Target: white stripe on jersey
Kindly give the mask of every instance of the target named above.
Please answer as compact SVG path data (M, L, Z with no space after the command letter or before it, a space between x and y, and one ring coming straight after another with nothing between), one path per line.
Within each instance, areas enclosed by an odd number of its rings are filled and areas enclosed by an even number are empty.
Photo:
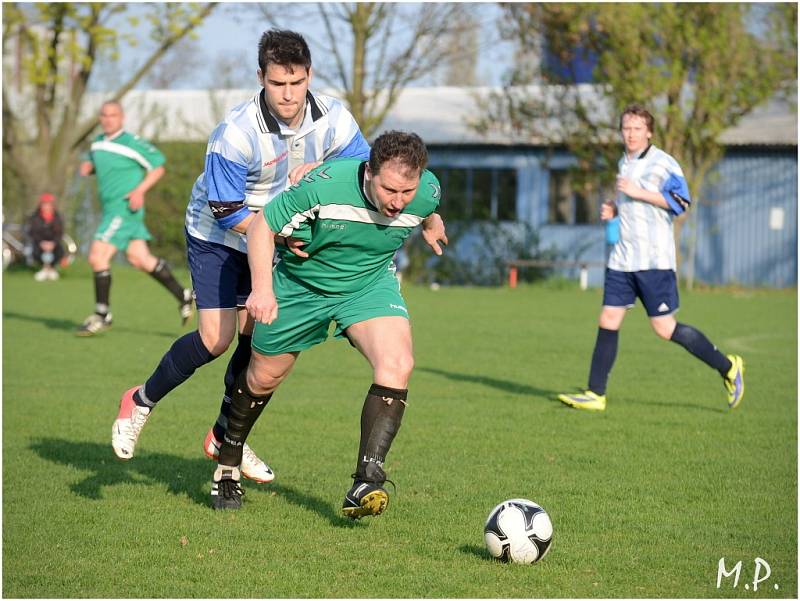
M676 261L671 212L646 202L635 200L619 191L616 201L620 222L620 239L612 248L608 262L608 267L615 270L629 272L653 269L676 269ZM651 146L644 157L631 159L624 155L619 162L619 176L632 180L634 184L649 191L659 192L664 181L673 173L683 176L682 170L675 159L655 146Z
M246 161L247 175L244 193L245 203L253 210L261 208L289 186L288 174L294 167L307 163L322 161L334 155L359 133L358 126L341 101L331 97L314 95L314 100L323 116L313 121L310 101L306 103L306 113L302 125L296 130L291 130L278 121L280 131L270 132L261 111L260 93L232 109L210 136L207 152L217 152L227 159L241 164ZM208 206L208 192L203 173L195 181L186 213L186 228L190 235L203 240L222 244L246 253L246 240L244 235L219 227Z
M394 218L386 216L378 212L366 208L343 204L332 204L322 206L319 210L319 219L334 219L364 223L373 223L384 226L395 227L415 227L423 221L422 217L416 215L403 213Z
M291 236L294 231L301 225L310 219L314 220L314 215L319 209L321 205L318 204L303 212L296 213L284 227L280 230L279 235L284 236Z
M137 162L138 163L149 172L153 169L152 164L146 160L144 156L135 150L125 145L109 141L104 140L102 141L96 141L91 144L91 152L104 151L125 156Z

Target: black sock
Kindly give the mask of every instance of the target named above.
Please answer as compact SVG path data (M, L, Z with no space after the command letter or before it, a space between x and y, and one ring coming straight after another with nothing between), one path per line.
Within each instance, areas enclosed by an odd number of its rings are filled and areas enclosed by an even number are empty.
M358 460L354 479L364 481L375 481L381 484L385 481L385 474L383 468L385 458L400 427L406 404L407 394L407 389L395 389L372 383L364 402L361 417L361 435Z
M614 363L617 354L619 334L619 330L610 330L599 327L591 363L588 387L589 390L600 396L605 395L609 375Z
M174 342L162 358L158 366L146 382L143 388L134 393L134 400L138 405L152 407L167 394L185 381L194 373L196 369L212 361L216 358L205 346L198 331L194 331L183 336Z
M221 403L219 416L213 427L215 436L218 440L222 440L226 429L231 407L230 397L232 389L239 374L248 367L251 351L251 345L252 337L248 335L239 334L237 345L228 363L224 379L225 389L225 393Z
M110 300L111 270L94 271L95 299L96 301L95 312L103 317L107 315L109 311Z
M170 293L181 303L185 302L184 295L184 288L177 282L163 258L159 258L156 266L150 275L170 291Z
M262 396L255 396L246 385L246 370L240 373L232 390L231 399L231 408L226 431L223 437L219 455L218 464L226 466L240 466L242 459L243 446L251 429L272 396L272 392Z
M724 378L731 367L731 363L707 338L703 333L691 326L680 323L678 323L671 337L671 341L675 342L683 347L696 357L711 367L716 369Z

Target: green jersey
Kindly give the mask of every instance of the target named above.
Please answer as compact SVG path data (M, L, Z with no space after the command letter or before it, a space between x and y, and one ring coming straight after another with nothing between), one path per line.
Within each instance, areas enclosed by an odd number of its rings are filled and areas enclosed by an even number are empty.
M440 186L436 176L426 170L422 172L418 189L411 202L396 217L388 217L380 213L364 194L364 174L366 163L358 160L342 159L326 163L307 174L300 183L289 188L264 207L263 214L271 230L284 236L290 236L306 241L304 249L310 256L304 259L286 251L277 268L293 278L323 294L337 295L358 292L386 273L394 255L414 228L437 209L440 197Z
M111 138L101 133L92 144L89 159L93 163L98 185L99 193L104 212L121 212L128 209L126 196L144 179L146 173L164 164L166 158L154 145L134 135L123 131Z

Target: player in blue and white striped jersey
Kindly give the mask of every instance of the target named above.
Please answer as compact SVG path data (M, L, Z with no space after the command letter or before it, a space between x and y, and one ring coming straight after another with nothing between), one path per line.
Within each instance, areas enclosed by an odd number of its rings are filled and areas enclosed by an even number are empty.
M141 429L158 401L192 375L199 368L227 351L238 330L238 342L225 373L225 391L219 417L204 441L204 452L216 460L230 412L230 391L236 376L248 366L253 323L244 307L251 288L244 232L255 214L266 204L322 161L337 158L369 158L369 147L353 117L338 99L309 92L312 74L310 50L300 33L272 30L262 34L258 52L258 79L262 89L252 98L234 108L212 133L207 147L204 172L196 180L186 212L187 251L199 316L199 329L176 340L147 381L124 392L112 431L112 445L118 458L131 459ZM245 443L241 471L244 476L260 482L272 481L274 474ZM438 215L426 223L425 238L437 253L442 253L435 241L444 237L444 227ZM290 251L303 257L302 243L291 239L283 241Z
M677 322L674 315L680 307L676 277L676 258L672 224L673 218L688 209L691 203L688 188L681 168L673 157L650 143L654 129L654 117L640 105L631 105L624 110L620 118L620 126L625 152L619 162L616 203L608 201L601 207L601 218L605 221L619 216L619 237L610 254L605 279L603 303L596 342L591 363L588 387L584 393L558 395L559 400L573 407L591 410L604 410L606 406L606 388L609 375L617 354L619 331L628 309L632 307L638 297L644 306L654 332L663 339L675 342L714 369L722 376L730 409L737 407L744 395L744 362L739 355L724 355L697 328Z

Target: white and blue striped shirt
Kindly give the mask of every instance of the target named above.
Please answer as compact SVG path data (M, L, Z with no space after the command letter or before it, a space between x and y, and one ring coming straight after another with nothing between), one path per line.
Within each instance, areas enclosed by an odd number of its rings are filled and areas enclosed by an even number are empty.
M608 263L610 269L626 272L640 271L653 269L676 270L676 258L672 224L673 212L646 202L633 199L618 191L616 201L619 218L620 233L619 240L612 248ZM637 186L649 191L661 192L664 184L671 174L683 179L683 173L675 158L651 144L638 157L630 158L624 153L618 164L618 175L630 180Z
M294 168L302 164L344 157L369 159L369 147L352 115L339 100L328 96L307 94L304 120L298 129L291 129L269 112L262 89L255 97L235 107L210 135L206 152L205 169L195 182L186 212L186 229L191 236L246 252L246 236L230 229L244 220L251 210L259 209L289 187L288 174ZM219 214L217 219L212 212L212 205Z

